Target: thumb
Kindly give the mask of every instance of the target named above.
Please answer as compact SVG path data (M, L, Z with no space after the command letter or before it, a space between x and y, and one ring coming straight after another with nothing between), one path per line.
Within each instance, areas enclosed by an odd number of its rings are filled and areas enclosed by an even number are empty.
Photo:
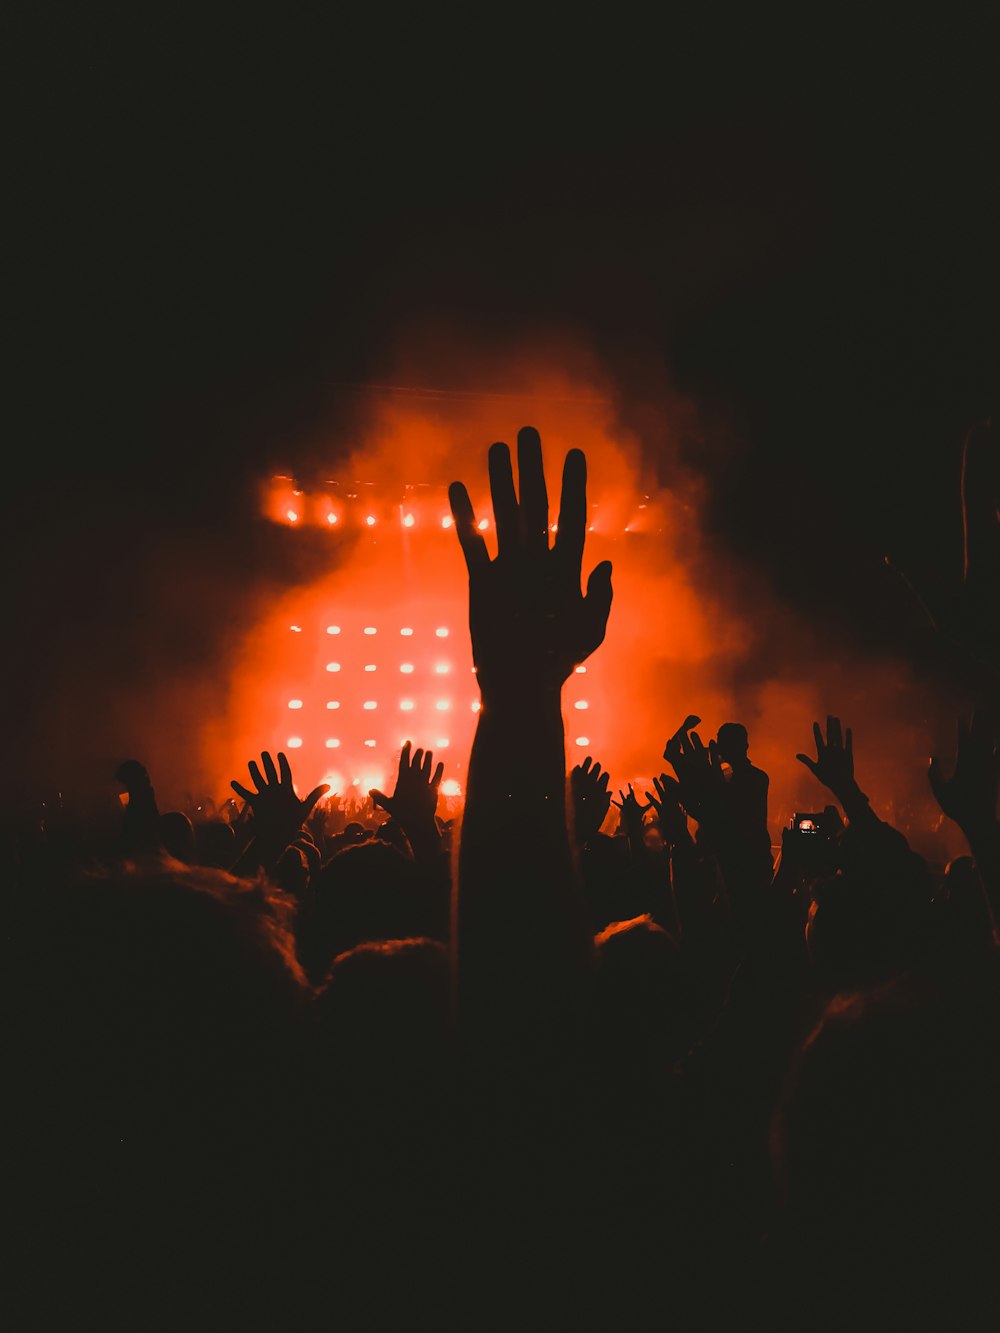
M809 757L800 753L795 756L798 761L802 763L812 772L814 776L819 777L816 762Z
M612 578L612 565L610 561L602 561L597 565L588 578L585 606L594 629L598 635L595 646L603 641L607 620L613 599Z
M373 804L386 810L389 815L393 813L394 800L386 795L378 789L370 789L368 794L373 802Z

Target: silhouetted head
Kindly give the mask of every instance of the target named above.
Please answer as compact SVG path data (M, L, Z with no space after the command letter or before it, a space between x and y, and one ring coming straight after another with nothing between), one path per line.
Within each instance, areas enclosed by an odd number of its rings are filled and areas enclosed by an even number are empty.
M749 744L747 728L742 724L734 722L728 722L721 725L718 731L717 740L718 753L724 762L732 764L746 758Z
M187 815L180 811L170 811L161 815L159 821L159 834L164 847L168 854L175 859L189 865L194 864L197 858L197 854L194 827Z

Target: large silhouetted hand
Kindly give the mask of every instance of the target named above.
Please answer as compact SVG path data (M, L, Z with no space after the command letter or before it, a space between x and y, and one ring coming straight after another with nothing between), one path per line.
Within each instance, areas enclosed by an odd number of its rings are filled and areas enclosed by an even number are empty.
M434 818L444 766L440 761L434 768L433 751L419 748L411 754L412 742L408 741L402 746L394 791L391 797L375 788L369 793L374 805L382 808L400 825L415 853L431 844L436 848L440 845L440 834Z
M943 812L971 838L992 826L996 820L997 800L1000 787L1000 749L996 741L993 722L984 709L974 711L971 724L959 719L957 730L957 749L954 773L946 778L937 757L931 758L928 775L932 791Z
M561 500L555 542L549 546L549 511L539 435L529 426L518 432L519 495L515 491L508 445L495 443L489 451L489 473L498 549L491 561L465 485L455 481L448 493L469 576L469 616L474 662L487 708L498 690L508 694L526 686L534 691L540 684L556 691L568 677L603 641L612 599L611 564L604 560L591 573L585 597L580 588L587 513L585 456L578 448L568 452L563 471Z
M574 831L578 845L582 846L599 832L610 807L609 774L602 770L600 763L594 763L588 755L582 763L571 770L570 785L574 816Z
M796 755L797 760L806 766L820 782L832 792L846 809L860 797L866 800L857 785L854 775L853 739L851 727L842 730L840 718L830 715L827 719L827 734L824 740L822 728L818 722L813 723L813 731L817 752L816 760L802 753Z
M538 433L528 426L518 433L519 487L515 492L509 447L499 442L489 449L489 470L498 552L491 560L464 484L455 482L448 493L469 577L469 620L474 660L483 701L469 765L452 942L459 1028L479 1032L484 1049L517 1051L522 1070L532 1065L539 1077L548 1079L553 1060L544 1043L570 1028L566 1012L582 1003L594 940L571 858L566 812L567 789L560 690L571 671L599 646L605 635L612 595L610 563L598 564L582 594L581 575L587 518L586 465L582 451L571 449L565 461L556 538L550 547L548 502ZM495 1067L511 1064L497 1053Z
M231 787L252 809L254 821L254 839L234 869L244 873L257 866L271 869L309 817L319 799L331 789L328 783L319 784L303 800L298 797L294 788L290 765L285 754L279 751L277 769L269 752L262 752L263 775L256 761L249 761L248 770L255 787L253 791L233 779Z

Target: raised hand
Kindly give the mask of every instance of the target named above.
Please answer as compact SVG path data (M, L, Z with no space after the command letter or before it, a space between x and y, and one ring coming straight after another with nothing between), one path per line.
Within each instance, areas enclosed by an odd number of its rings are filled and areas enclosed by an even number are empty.
M406 833L412 829L436 828L434 818L444 765L440 762L433 768L433 751L419 748L411 755L412 742L408 741L402 746L394 792L390 797L376 788L369 791L373 804L383 809L398 822Z
M257 864L270 868L293 839L295 834L309 817L319 799L330 790L329 784L323 783L314 788L303 801L295 793L290 766L286 754L279 752L277 769L269 752L262 752L263 774L256 761L250 761L248 768L255 790L251 791L236 780L231 781L231 787L252 809L254 821L254 844Z
M937 757L931 758L928 776L933 793L943 812L971 837L992 826L996 820L997 800L1000 787L1000 752L992 721L983 710L975 710L970 724L960 719L957 726L957 753L953 776L945 777Z
M822 727L817 721L812 725L817 752L815 761L803 753L796 754L796 759L805 765L821 783L825 786L846 806L860 793L854 775L853 741L851 728L842 729L840 718L830 715L827 719L827 735L824 741Z
M681 788L677 780L664 773L653 779L655 794L648 791L644 793L650 805L655 808L664 840L669 847L675 847L689 838L687 816L681 801Z
M622 821L630 831L635 830L641 830L645 811L651 808L650 803L641 805L635 794L632 784L628 784L628 791L619 790L620 801L611 800L613 804L620 810Z
M574 767L570 774L570 786L574 810L574 826L577 842L581 846L598 833L608 812L611 802L609 788L609 774L587 756L581 764Z
M491 495L497 533L498 555L491 561L466 488L460 481L451 485L448 496L469 575L471 639L478 679L487 706L498 691L510 696L523 688L558 690L576 666L583 661L603 642L612 599L611 562L601 562L589 577L586 596L581 593L581 575L586 526L586 459L579 449L570 450L565 461L555 543L549 546L549 511L539 435L535 429L527 426L518 432L519 495L515 493L509 447L503 443L493 444L488 456Z

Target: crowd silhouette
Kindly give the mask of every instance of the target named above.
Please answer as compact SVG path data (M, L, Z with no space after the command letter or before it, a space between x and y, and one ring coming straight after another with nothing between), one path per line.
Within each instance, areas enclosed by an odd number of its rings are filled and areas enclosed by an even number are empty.
M867 740L831 712L798 759L816 779L815 810L784 830L773 858L766 774L751 763L748 729L724 718L706 745L697 715L664 720L663 771L648 791L616 790L596 755L567 772L560 690L574 668L600 649L612 606L612 567L601 563L583 584L587 463L578 449L566 456L554 542L538 432L525 427L517 438L518 488L506 444L493 444L487 458L498 549L491 559L462 483L449 496L468 576L470 642L482 699L460 827L437 815L442 764L405 744L393 791L346 810L322 784L300 797L287 756L262 752L222 806L161 813L150 773L131 758L114 775L127 797L116 842L104 847L56 816L6 824L10 1014L8 1165L19 1327L87 1323L379 1327L712 1327L750 1318L772 1328L989 1318L998 1228L1000 826L997 821L1000 547L995 496L966 492L967 565L960 595L935 620L986 681L975 716L959 724L956 755L931 762L929 783L944 815L963 831L969 854L932 866L875 813L864 790ZM994 437L985 429L968 437L966 478L982 477Z

